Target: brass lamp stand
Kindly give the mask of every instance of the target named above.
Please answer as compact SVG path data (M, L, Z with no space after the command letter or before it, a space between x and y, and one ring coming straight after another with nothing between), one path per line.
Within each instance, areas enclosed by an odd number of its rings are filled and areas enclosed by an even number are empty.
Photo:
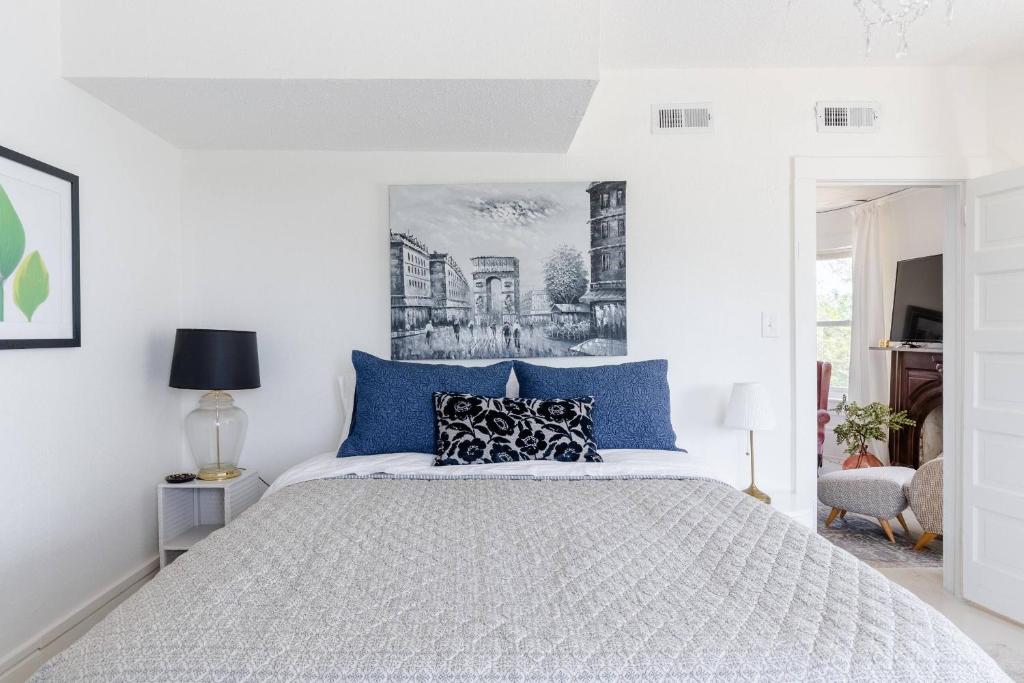
M749 452L750 460L750 485L743 492L767 504L771 504L771 499L769 495L759 489L755 483L754 443L754 433L751 429L749 432L749 440L750 448Z

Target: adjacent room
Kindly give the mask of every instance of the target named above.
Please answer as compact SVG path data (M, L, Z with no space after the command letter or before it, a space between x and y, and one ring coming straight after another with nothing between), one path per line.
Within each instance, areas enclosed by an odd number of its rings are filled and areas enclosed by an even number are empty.
M0 683L208 681L1024 681L1024 109L1024 4L1013 0L516 0L0 0L0 437Z
M837 185L818 188L816 285L817 291L818 462L819 472L818 532L875 567L942 567L941 522L943 507L943 254L947 226L958 218L950 213L946 187ZM881 511L871 507L879 476L885 475L895 497L903 496L896 509ZM880 429L886 439L871 438L869 429ZM836 495L848 503L837 504Z

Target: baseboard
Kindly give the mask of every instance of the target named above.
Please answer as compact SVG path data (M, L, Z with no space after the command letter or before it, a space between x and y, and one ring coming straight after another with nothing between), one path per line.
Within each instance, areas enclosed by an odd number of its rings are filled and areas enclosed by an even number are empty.
M153 557L140 567L122 578L52 625L44 631L0 658L0 683L19 683L26 680L47 660L72 643L93 625L155 575L159 568L158 557Z
M806 527L816 532L817 526L817 518L816 509L810 509L797 512L791 515L796 520ZM0 683L4 683L1 680Z

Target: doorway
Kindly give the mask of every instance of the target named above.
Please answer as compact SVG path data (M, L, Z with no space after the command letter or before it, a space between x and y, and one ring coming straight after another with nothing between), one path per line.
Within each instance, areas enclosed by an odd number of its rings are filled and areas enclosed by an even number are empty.
M948 217L944 187L928 184L816 184L815 282L817 461L821 487L816 512L818 534L876 568L942 569L943 451L943 266ZM888 438L864 439L861 428L870 416ZM886 505L876 505L879 486L887 489ZM868 472L865 467L882 467L886 469ZM897 497L902 503L889 509Z
M804 426L817 416L816 362L817 358L817 186L888 186L894 191L906 188L932 187L942 189L945 213L943 297L944 307L943 371L942 384L946 400L943 407L944 495L944 521L942 578L945 589L961 596L961 553L959 527L961 516L961 500L955 494L962 465L955 445L961 441L963 368L960 311L963 305L962 276L964 179L978 173L966 160L921 158L798 158L794 160L793 384L793 492L808 527L817 527L817 433Z
M958 159L865 157L861 158L798 158L794 160L793 410L793 497L809 518L817 484L815 459L801 456L815 446L814 436L798 427L815 413L814 373L811 362L816 354L815 311L816 195L817 184L935 185L944 189L947 213L943 286L943 371L944 527L942 581L946 591L1024 624L1024 552L1019 544L1005 540L1020 537L1024 522L1020 501L1024 496L1024 420L1024 397L1018 389L1024 385L1024 309L1018 294L1024 276L1024 168L993 173L987 163Z

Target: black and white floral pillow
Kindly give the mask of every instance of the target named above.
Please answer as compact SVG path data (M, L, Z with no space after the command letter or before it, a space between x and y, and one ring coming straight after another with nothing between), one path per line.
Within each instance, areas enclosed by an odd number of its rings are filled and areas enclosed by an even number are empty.
M592 407L594 402L592 397L547 400L537 399L490 398L465 394L437 392L434 396L436 435L434 466L498 463L526 460L542 460L602 462L593 439Z

